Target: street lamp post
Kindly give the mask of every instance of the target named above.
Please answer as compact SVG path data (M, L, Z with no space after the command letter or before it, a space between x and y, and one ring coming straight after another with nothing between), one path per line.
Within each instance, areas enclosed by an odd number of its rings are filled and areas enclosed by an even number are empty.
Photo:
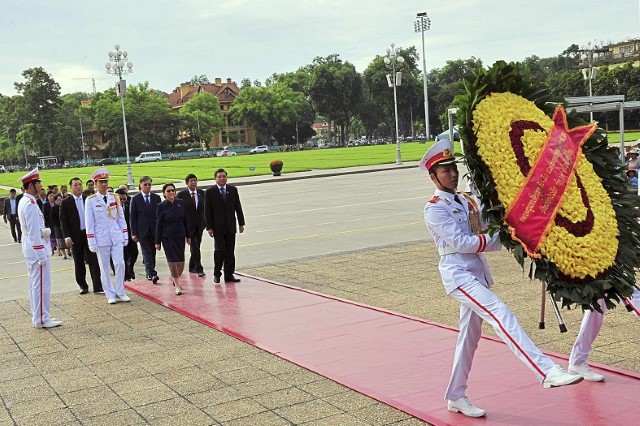
M115 47L115 51L108 52L109 60L105 65L106 70L108 74L112 74L118 77L117 89L121 100L125 145L127 160L127 180L129 189L133 189L134 185L129 150L124 101L124 98L126 90L126 81L121 78L123 74L128 74L132 72L133 62L127 62L128 52L120 50L120 46L116 43Z
M424 105L425 115L425 134L426 140L430 140L430 132L429 113L428 102L427 79L426 65L425 46L425 37L424 33L430 29L431 22L426 12L417 13L417 18L414 24L415 32L421 32L422 38L422 44L423 76Z
M387 74L387 79L389 87L393 87L395 120L396 146L396 164L401 166L402 162L399 134L397 98L396 87L401 85L401 72L396 70L402 66L404 62L404 58L400 54L402 50L400 47L397 47L392 43L386 51L387 55L383 59L386 68L392 70L392 75Z
M582 52L584 53L581 56L582 61L582 65L586 65L589 67L581 69L583 76L584 80L588 80L589 97L593 97L592 90L592 80L595 79L597 72L597 68L593 68L593 55L594 51L591 46L591 42L588 42L588 46L587 50ZM591 110L590 115L590 121L593 121L593 113Z

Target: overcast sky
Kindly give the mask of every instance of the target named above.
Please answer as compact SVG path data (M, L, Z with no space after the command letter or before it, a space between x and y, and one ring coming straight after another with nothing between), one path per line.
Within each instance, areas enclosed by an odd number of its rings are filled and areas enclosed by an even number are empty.
M0 94L15 95L14 82L23 82L21 71L41 65L61 85L63 94L78 91L91 92L91 77L95 77L97 90L102 91L115 84L115 77L106 74L104 66L108 59L107 53L118 42L134 64L134 73L127 77L129 85L149 80L150 87L168 92L195 75L206 74L212 82L215 77L230 78L239 83L245 77L262 81L273 73L289 72L309 63L316 57L336 53L362 71L376 55L383 55L391 42L403 47L415 45L421 53L421 35L414 33L413 23L416 13L426 11L432 23L426 34L427 69L441 68L447 60L475 57L489 65L498 60L521 60L534 54L540 57L555 56L572 44L585 45L589 42L617 42L640 36L640 0L538 0L534 1L506 0L403 0L394 2L385 0L181 0L0 0L0 58Z

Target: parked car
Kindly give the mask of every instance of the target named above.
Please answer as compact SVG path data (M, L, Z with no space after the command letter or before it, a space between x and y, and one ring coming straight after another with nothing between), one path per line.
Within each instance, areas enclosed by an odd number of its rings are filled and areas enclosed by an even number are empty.
M267 145L260 145L255 147L250 150L250 154L264 153L268 153L269 151L269 149Z
M218 151L216 154L217 157L236 156L237 154L236 152L225 149L224 150Z
M138 157L135 157L134 161L137 163L158 161L162 160L162 153L159 151L150 151L146 152L142 152Z
M69 161L65 161L63 165L63 168L71 168L71 163L70 165Z
M96 165L100 166L111 165L120 164L120 162L114 159L110 158L105 158L98 160L96 163Z

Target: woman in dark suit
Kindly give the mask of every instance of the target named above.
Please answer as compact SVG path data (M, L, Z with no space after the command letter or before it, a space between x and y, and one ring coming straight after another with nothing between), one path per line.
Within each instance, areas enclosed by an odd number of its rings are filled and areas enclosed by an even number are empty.
M56 238L53 232L52 215L52 211L55 206L54 197L53 192L49 191L46 196L46 200L43 204L42 210L44 218L45 226L51 230L50 243L52 251L51 255L55 254L57 247L56 242Z
M165 198L157 207L156 213L155 248L160 251L163 246L168 264L176 295L181 295L182 291L179 278L183 274L185 258L185 243L190 244L188 221L183 202L182 200L176 198L176 192L174 184L168 183L163 186L163 194Z

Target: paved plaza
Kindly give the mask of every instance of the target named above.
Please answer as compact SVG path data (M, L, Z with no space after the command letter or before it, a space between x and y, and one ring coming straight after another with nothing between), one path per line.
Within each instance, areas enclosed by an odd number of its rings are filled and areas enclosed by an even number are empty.
M6 226L0 230L0 257L6 261L0 273L0 359L0 425L125 425L129 424L180 425L416 425L424 423L408 415L143 298L132 294L133 303L108 305L103 295L79 295L72 277L73 264L54 257L52 314L65 324L54 330L31 329L26 284L26 268ZM458 304L445 296L436 266L439 258L425 229L411 217L405 221L412 224L413 241L406 237L393 244L381 237L367 247L337 245L301 255L263 255L270 250L276 251L264 241L238 240L239 271L246 273L445 324L457 326ZM505 299L533 340L546 350L567 355L577 334L581 315L579 311L562 311L570 332L561 334L547 304L547 330L537 330L540 310L540 284L529 280L509 253L504 251L487 255L494 274L496 293ZM608 313L591 361L640 373L640 322L621 308ZM251 204L251 186L268 188L256 178L239 189L244 204ZM371 172L378 182L409 171L376 172L363 168L357 172ZM210 270L212 250L204 249L205 266ZM160 276L168 277L164 259L158 260ZM249 248L263 245L264 251L249 254ZM289 236L288 245L304 239L300 236ZM316 176L318 180L333 179L328 172ZM337 232L329 238L340 244ZM142 271L140 259L136 271Z

